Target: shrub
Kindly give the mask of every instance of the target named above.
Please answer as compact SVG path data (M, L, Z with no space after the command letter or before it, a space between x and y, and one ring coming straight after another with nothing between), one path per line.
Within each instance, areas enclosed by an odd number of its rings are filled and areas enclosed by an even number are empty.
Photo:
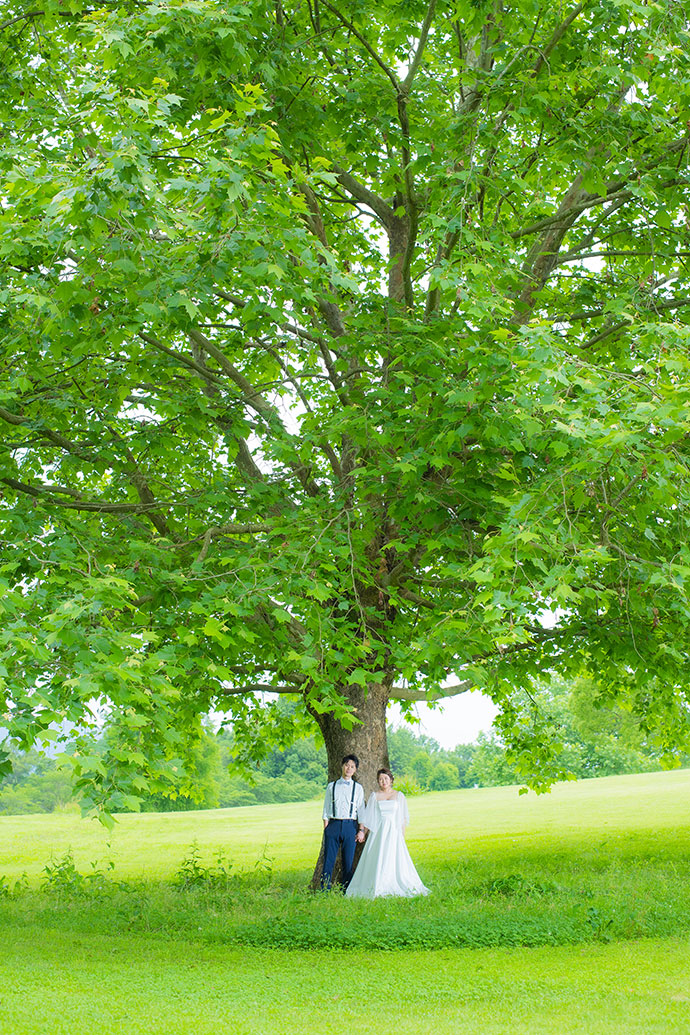
M21 877L13 881L4 875L0 875L0 898L6 898L11 899L15 898L23 891L27 889L28 885L27 873L23 873Z
M395 789L402 792L407 796L413 796L423 794L424 790L419 784L414 777L408 776L395 779Z
M106 881L106 875L95 862L90 863L92 868L90 873L84 874L77 870L71 850L68 850L62 858L56 861L52 858L45 866L42 871L44 875L42 882L43 889L54 893L78 895L102 889ZM114 869L114 863L110 860L106 865L109 870Z

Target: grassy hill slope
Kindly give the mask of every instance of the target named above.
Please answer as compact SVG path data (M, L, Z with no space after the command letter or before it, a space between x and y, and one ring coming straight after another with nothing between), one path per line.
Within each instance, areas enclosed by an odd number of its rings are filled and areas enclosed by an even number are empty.
M690 848L690 770L615 777L559 785L546 795L519 795L515 786L434 793L410 799L411 823L407 840L418 868L444 868L459 861L492 863L501 868L530 860L553 868L595 855L626 858L639 854L661 858L683 857ZM112 859L116 877L158 879L172 876L193 841L208 860L221 847L236 868L252 868L264 851L270 856L275 871L308 871L317 854L321 835L321 801L178 813L122 814L111 834L94 821L83 820L73 813L0 817L0 874L14 879L25 872L36 883L49 857L59 858L71 849L77 867Z

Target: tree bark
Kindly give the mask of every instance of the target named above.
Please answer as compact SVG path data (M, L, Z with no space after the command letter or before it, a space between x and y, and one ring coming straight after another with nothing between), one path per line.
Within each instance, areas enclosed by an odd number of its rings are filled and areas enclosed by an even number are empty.
M386 732L386 709L390 694L390 684L370 683L367 687L349 686L345 689L345 694L354 708L358 722L350 729L345 728L332 714L312 712L323 736L328 758L328 781L339 779L341 773L342 759L345 754L354 754L359 758L359 764L356 779L362 784L366 801L376 786L376 773L379 768L389 766ZM320 886L323 865L324 845L322 836L320 852L310 884L313 891ZM338 883L341 872L339 856L333 874L333 883ZM358 845L355 860L356 864L362 847Z

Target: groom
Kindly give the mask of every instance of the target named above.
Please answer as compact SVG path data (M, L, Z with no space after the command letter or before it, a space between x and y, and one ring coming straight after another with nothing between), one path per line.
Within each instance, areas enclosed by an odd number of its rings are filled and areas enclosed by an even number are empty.
M355 842L364 840L364 831L357 826L363 814L365 805L363 787L354 779L359 763L357 756L351 754L343 756L341 779L328 783L325 796L323 814L325 846L323 872L321 882L322 889L330 890L334 866L339 852L342 851L343 889L346 890L352 878L354 866Z

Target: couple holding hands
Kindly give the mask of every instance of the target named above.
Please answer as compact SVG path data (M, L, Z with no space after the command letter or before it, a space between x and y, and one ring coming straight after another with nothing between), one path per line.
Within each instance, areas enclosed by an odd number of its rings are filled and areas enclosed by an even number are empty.
M393 789L394 776L388 768L380 768L377 773L378 789L372 793L366 806L362 786L354 779L360 760L351 754L343 757L341 778L328 784L325 796L323 813L325 845L321 888L330 890L333 871L338 853L342 851L343 886L346 896L369 898L384 896L408 897L428 894L428 890L420 880L405 843L404 832L410 819L404 794ZM355 844L366 840L358 866L354 871Z

